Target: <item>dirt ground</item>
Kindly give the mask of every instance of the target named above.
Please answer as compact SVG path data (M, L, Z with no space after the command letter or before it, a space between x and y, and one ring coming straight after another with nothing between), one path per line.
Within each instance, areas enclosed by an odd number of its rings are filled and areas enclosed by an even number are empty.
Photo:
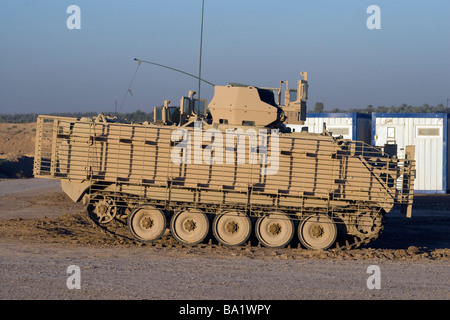
M195 247L179 246L168 233L156 245L144 245L133 240L123 224L115 223L109 228L117 234L106 232L91 222L81 204L72 202L61 190L58 181L37 179L0 179L0 274L1 280L0 299L220 299L371 299L450 299L450 285L449 196L417 196L412 219L406 219L396 212L389 213L383 235L367 247L348 251L312 251L298 248L272 249L254 246L227 248L208 243ZM66 285L68 265L78 265L82 271L82 290L69 290ZM381 290L368 290L366 283L368 277L367 268L371 265L381 266L383 280Z
M165 236L154 244L145 244L135 241L124 224L116 221L110 222L106 231L94 224L89 218L82 203L74 203L61 191L59 181L42 179L14 179L0 181L0 197L2 204L0 211L0 238L16 239L49 243L97 246L138 246L156 247L174 251L178 250L185 251L185 247L179 245L167 231ZM300 249L296 246L282 249L270 249L246 245L239 248L226 248L208 241L192 250L213 249L214 254L244 255L254 258L276 257L287 259L313 258L318 259L330 258L337 259L363 259L372 258L388 260L420 260L425 259L450 261L450 241L449 237L450 217L450 196L417 196L414 211L415 216L411 219L404 218L399 212L394 211L387 216L385 229L381 237L364 248L347 251L328 250L324 251L315 251ZM440 205L437 209L423 209L437 203Z
M32 170L35 142L35 133L36 123L0 123L0 178L28 178L32 177Z
M35 139L36 123L0 123L0 156L14 158L22 156L33 156L34 152L35 143Z
M93 224L88 217L82 204L72 202L61 190L59 181L42 179L11 179L30 175L34 145L34 124L0 124L0 299L34 300L39 299L63 300L120 299L218 300L229 299L285 300L314 299L327 300L344 299L348 300L399 299L409 300L450 299L450 195L416 195L412 219L407 219L395 211L388 214L383 234L369 246L349 251L313 251L297 248L271 249L255 246L228 248L218 246L214 241L194 247L185 247L176 243L169 232L154 245L145 245L134 241L124 225L118 222L109 224L109 233ZM370 275L366 269L373 264L381 268L381 290L368 289L367 282ZM70 265L80 266L81 274L81 289L68 289L67 282L69 275L67 270Z

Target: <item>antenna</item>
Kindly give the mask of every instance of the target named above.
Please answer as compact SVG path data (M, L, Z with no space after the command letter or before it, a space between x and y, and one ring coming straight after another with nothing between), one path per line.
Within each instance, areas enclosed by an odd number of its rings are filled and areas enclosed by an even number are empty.
M204 9L204 0L202 0L202 10L201 25L200 44L200 50L199 63L198 88L198 98L200 101L201 95L201 71L202 53L202 47L203 31L203 27Z
M174 71L179 72L204 82L212 86L216 86L214 84L204 79L201 79L201 78L194 75L181 70L164 65L149 61L136 58L133 59L136 61L138 61L139 65L141 63L145 63L158 66L160 67L169 69Z
M119 112L123 104L128 93L131 93L130 88L138 70L138 69L142 62L150 64L169 69L174 71L179 72L194 78L198 79L198 100L200 100L201 96L201 83L202 81L212 86L216 86L214 84L201 78L201 73L202 53L203 31L204 9L204 0L202 0L202 11L201 22L200 45L199 66L199 70L198 77L194 75L181 70L164 65L153 62L140 59L136 58L133 59L138 62L138 66L129 87L127 93L126 93L119 110Z

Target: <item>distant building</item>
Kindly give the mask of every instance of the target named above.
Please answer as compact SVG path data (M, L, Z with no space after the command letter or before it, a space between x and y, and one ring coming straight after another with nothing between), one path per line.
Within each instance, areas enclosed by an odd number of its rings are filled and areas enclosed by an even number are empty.
M397 144L397 153L400 158L404 158L405 148L406 145L415 145L416 172L415 187L415 193L447 193L449 190L448 182L450 178L449 161L448 163L450 133L449 128L449 118L447 113L372 113L372 145L381 147L387 144Z
M305 124L302 125L286 124L292 130L298 132L304 130L313 133L323 133L323 124L325 124L327 130L334 136L343 136L343 138L358 141L363 141L371 145L371 123L372 119L370 114L356 113L308 113L306 119Z

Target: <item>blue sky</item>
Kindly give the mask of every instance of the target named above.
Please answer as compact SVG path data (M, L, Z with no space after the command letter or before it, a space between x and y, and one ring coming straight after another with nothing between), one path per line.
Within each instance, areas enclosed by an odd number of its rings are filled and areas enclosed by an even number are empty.
M323 102L326 109L406 104L415 105L446 103L450 90L450 6L449 0L415 1L410 0L384 1L379 0L323 1L205 0L202 77L218 86L233 82L279 87L279 80L298 81L300 71L308 71L309 89L308 109L312 110L317 101ZM201 7L201 0L128 0L69 0L0 0L0 113L104 112L114 110L115 100L120 106L137 66L134 58L152 61L198 74ZM139 109L147 112L167 99L177 106L181 97L198 86L197 80L172 71L143 63L138 72L121 111L132 112ZM379 5L381 12L381 30L370 30L366 27L367 7L372 4ZM69 5L78 5L81 10L81 30L69 30L65 24L69 16L65 11ZM202 84L202 97L212 100L213 88Z

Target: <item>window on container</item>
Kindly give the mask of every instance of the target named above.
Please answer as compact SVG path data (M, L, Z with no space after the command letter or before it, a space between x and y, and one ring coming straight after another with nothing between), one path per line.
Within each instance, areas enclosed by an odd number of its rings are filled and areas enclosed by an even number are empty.
M439 127L418 127L417 130L417 137L439 137L441 136Z
M334 135L343 135L343 136L351 134L348 127L335 127L333 128L331 127L327 129L330 132Z
M388 127L387 130L387 138L395 138L395 127Z

